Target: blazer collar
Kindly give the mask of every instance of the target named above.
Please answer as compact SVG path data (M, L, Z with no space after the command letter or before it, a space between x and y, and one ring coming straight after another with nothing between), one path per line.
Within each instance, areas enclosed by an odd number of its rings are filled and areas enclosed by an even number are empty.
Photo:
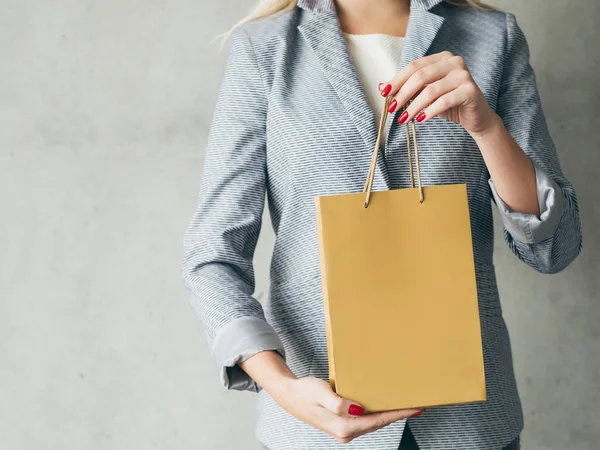
M370 107L357 71L347 47L335 8L334 0L298 0L298 7L315 13L301 19L298 29L312 50L318 62L364 141L365 145L362 149L356 149L371 155L377 139L377 126L374 113ZM444 0L412 0L410 14L405 37L403 54L398 68L398 72L410 62L420 58L426 54L445 19L428 10ZM383 157L382 151L377 163L373 189L382 188L389 189L390 183ZM387 131L388 137L390 128L397 114L388 116Z
M297 4L300 8L315 12L322 12L329 11L335 8L334 0L298 0ZM410 5L411 9L420 10L428 10L432 8L444 0L411 0Z

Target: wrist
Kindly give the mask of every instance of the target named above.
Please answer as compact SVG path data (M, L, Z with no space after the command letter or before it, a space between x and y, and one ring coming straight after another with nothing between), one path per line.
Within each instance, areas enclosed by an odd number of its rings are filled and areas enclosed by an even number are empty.
M268 388L264 388L275 398L280 398L286 393L290 391L292 387L294 382L297 381L297 377L290 371L289 373L285 372L279 373L274 376L270 383Z
M476 132L468 132L471 136L478 144L483 142L491 136L496 135L504 129L504 124L501 118L497 114L496 112L490 109L490 116L487 122L487 126L480 130Z

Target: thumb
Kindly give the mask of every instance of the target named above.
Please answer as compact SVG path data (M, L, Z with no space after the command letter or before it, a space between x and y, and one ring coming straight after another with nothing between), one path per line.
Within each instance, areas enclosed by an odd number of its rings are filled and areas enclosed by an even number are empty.
M340 396L334 392L330 385L327 382L323 381L322 389L319 389L317 400L320 405L331 412L339 416L351 417L362 416L365 412L364 407L357 402Z

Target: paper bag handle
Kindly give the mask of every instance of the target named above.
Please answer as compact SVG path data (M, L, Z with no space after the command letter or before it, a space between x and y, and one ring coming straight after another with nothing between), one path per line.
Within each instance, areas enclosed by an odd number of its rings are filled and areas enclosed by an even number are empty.
M380 120L377 138L371 161L369 170L363 192L366 192L366 198L363 207L367 208L369 203L372 187L379 148L381 139L386 122L388 113L388 108L393 96L390 95L385 98L383 113ZM415 122L413 118L411 122L414 147L415 158L420 199L420 203L424 203L424 197L421 179L420 166ZM406 134L410 175L411 184L413 188L415 187L412 164L411 143L408 121L406 124ZM409 101L404 109L411 103Z

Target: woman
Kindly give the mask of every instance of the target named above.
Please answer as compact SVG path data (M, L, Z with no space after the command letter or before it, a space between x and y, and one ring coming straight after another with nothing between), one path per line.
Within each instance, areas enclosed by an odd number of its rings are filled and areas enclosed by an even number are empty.
M582 240L576 194L570 182L564 177L544 118L524 36L513 15L486 8L471 0L463 5L439 0L282 0L263 9L233 31L229 56L209 135L198 205L186 234L183 276L194 310L204 324L224 388L258 392L257 438L270 450L355 448L380 450L419 448L425 450L518 448L523 416L513 371L510 343L500 306L493 263L492 200L502 216L505 242L519 259L541 273L555 273L565 268L580 252ZM367 414L359 403L337 396L329 387L319 260L313 198L318 195L361 191L377 136L377 119L387 96L392 96L381 159L372 190L404 188L410 186L404 122L417 120L423 185L467 183L471 217L487 389L487 402ZM254 296L253 256L262 220L266 193L276 239L270 270L269 302L264 310Z

